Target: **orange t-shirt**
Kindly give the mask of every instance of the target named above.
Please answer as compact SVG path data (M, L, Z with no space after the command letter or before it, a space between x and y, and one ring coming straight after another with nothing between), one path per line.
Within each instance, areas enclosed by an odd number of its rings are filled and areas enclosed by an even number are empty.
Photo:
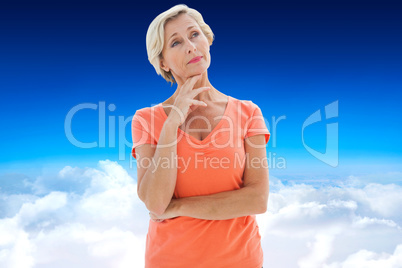
M158 222L150 220L146 241L145 268L178 268L198 267L219 268L223 267L238 268L261 268L263 264L263 252L261 246L261 238L255 214L226 220L206 220L183 216ZM225 191L237 190L243 187L243 174L246 163L244 143L244 138L259 134L265 134L265 142L268 142L270 135L259 107L251 101L240 100L230 97L223 116L216 118L219 122L204 140L200 141L178 128L177 145L177 156L178 170L174 198L182 198L192 196L208 195ZM137 110L132 121L132 133L133 141L132 154L135 159L135 146L146 143L152 144L156 147L163 125L167 117L161 102L157 105Z

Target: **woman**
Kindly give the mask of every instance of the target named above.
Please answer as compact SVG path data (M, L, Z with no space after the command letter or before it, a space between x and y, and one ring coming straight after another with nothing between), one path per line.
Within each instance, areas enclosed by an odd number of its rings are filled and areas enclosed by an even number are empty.
M146 242L145 267L179 267L239 267L261 268L263 263L263 254L261 246L261 239L255 215L266 212L268 197L268 170L265 147L270 136L259 107L251 101L240 100L224 94L213 87L208 78L207 70L210 65L211 58L209 52L214 36L210 28L203 20L201 14L185 5L177 5L157 16L149 26L146 38L148 57L156 72L168 81L177 84L177 89L171 97L155 106L137 110L132 121L133 148L132 154L137 160L137 174L138 196L145 203L151 217Z

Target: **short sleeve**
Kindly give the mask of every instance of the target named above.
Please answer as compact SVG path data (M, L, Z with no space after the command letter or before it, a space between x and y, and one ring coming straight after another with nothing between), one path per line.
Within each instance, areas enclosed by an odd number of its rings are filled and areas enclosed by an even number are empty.
M153 141L152 137L151 137L148 125L149 125L144 117L141 116L136 112L132 120L132 141L133 143L131 155L136 159L135 148L136 147L143 144L156 144Z
M270 136L270 133L267 128L265 123L264 118L260 109L257 105L252 115L247 121L246 124L246 133L245 138L260 134L264 134L265 136L265 144L267 144L269 140Z

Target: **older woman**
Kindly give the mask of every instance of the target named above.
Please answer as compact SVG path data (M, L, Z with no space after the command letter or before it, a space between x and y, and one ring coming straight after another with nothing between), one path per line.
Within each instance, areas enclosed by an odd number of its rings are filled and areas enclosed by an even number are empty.
M150 220L146 242L145 267L179 268L184 267L218 267L261 268L263 263L263 254L261 246L261 238L255 215L266 212L269 191L266 146L270 136L259 107L251 101L236 99L217 90L209 81L207 71L211 61L210 50L214 37L210 28L204 21L200 13L184 5L177 5L157 16L149 26L146 39L148 58L158 74L168 81L177 84L177 88L171 97L155 106L137 110L132 121L132 131L133 141L132 156L137 159L137 175L138 195L150 212Z

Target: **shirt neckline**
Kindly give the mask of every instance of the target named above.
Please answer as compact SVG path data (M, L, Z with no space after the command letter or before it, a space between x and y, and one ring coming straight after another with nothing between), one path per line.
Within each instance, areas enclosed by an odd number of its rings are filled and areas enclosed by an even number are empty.
M211 138L212 134L218 130L223 123L224 122L224 118L228 116L232 101L232 97L228 95L228 101L226 106L225 111L220 120L213 130L202 140L200 140L192 136L186 132L179 128L178 127L178 131L182 132L182 133L190 138L199 144L203 144L207 142ZM160 112L166 120L168 117L163 108L163 103L160 103L156 106L158 107Z

